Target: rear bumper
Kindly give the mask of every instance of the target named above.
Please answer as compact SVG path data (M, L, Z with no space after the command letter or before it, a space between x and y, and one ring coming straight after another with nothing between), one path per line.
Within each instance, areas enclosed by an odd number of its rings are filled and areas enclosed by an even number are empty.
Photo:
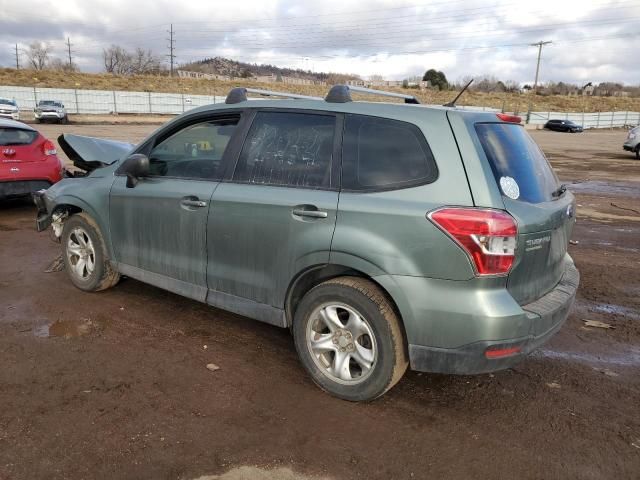
M553 290L536 301L521 307L523 316L529 324L530 335L507 339L478 341L455 348L441 348L418 345L409 345L410 366L413 370L452 374L475 374L492 372L512 367L534 350L543 344L561 328L567 317L574 300L579 281L579 273L571 261L567 261L563 278ZM513 354L498 358L486 358L487 349L495 350L514 350ZM477 322L491 322L495 319L475 318Z
M17 180L15 181L8 181L0 182L0 198L9 198L29 195L39 190L48 188L51 186L51 182L44 180Z

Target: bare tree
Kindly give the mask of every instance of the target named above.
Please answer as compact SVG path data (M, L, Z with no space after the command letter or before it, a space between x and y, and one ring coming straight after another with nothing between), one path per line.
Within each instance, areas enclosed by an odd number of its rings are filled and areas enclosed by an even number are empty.
M107 49L103 49L103 60L106 73L111 73L115 75L129 75L151 73L155 73L160 70L161 60L150 50L145 50L139 47L132 53L117 45L112 45Z
M135 52L130 55L131 59L131 73L136 74L155 73L159 71L160 69L161 60L153 54L151 50L145 50L141 48L136 48Z
M105 69L105 72L120 75L125 74L129 74L130 59L128 53L121 47L116 45L112 45L107 49L103 49L103 57Z
M70 73L78 72L80 70L75 62L70 65L68 61L64 61L59 58L52 58L47 67L48 69Z
M47 65L49 61L49 56L52 51L52 47L51 47L45 43L36 41L29 45L29 49L27 52L27 56L32 67L36 70L43 70Z

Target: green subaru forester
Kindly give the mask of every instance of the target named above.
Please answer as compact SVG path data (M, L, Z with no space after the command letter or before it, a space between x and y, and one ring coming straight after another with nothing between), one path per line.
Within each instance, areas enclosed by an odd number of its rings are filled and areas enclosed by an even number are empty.
M575 219L575 199L559 182L542 152L513 115L467 111L453 107L425 107L405 95L405 104L352 101L350 87L335 86L325 99L263 92L295 99L247 100L247 89L232 89L225 103L196 108L170 121L138 145L63 134L58 141L71 160L89 173L62 181L34 196L38 209L37 228L41 231L51 226L62 247L66 270L72 283L84 291L104 290L127 276L235 313L291 330L301 362L318 385L335 396L352 401L376 399L399 381L409 364L413 370L457 374L483 373L510 367L552 336L564 323L575 296L579 274L566 250Z

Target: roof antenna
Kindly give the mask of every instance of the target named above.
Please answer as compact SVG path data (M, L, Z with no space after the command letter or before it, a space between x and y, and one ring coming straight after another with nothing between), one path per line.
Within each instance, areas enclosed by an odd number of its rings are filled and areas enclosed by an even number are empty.
M456 97L450 102L443 105L443 106L448 107L454 107L457 105L455 105L457 101L467 89L474 80L473 77L462 89Z

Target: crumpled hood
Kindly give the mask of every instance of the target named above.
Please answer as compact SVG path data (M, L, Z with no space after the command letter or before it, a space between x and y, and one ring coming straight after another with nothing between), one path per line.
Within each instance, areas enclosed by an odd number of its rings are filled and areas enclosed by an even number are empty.
M61 148L76 167L89 172L102 167L112 164L121 158L127 153L132 150L135 145L131 143L70 134L63 134L58 137L58 142Z

